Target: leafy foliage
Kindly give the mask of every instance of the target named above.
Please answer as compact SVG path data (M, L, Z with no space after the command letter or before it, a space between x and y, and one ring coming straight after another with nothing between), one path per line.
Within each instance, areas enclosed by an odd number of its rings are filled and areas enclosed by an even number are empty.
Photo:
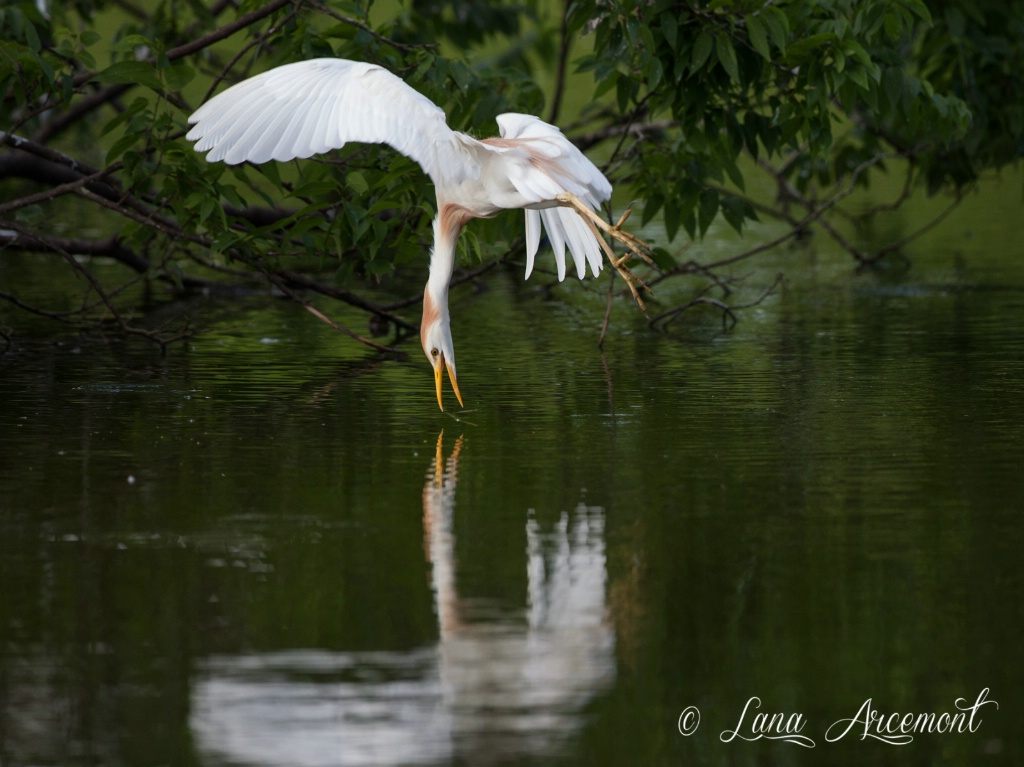
M735 197L717 193L708 181L744 188L741 158L787 156L785 178L803 193L813 184L829 185L888 148L925 164L939 183L968 183L977 175L944 169L944 159L962 145L970 124L970 107L927 62L942 58L941 45L957 45L948 24L940 28L922 0L827 0L823 2L734 2L680 3L667 1L598 4L598 17L578 17L578 25L595 30L597 51L584 65L593 72L600 92L614 92L618 109L640 121L668 114L679 131L653 133L631 147L636 182L653 191L644 218L663 212L671 238L681 223L691 237L703 234L719 212L737 228L754 212ZM665 168L684 168L682 173L665 173ZM932 51L922 61L919 51Z
M1024 87L1019 77L1024 50L1024 10L1018 3L903 0L709 0L584 0L561 6L534 0L502 2L415 0L389 14L360 1L246 0L236 3L165 0L153 4L96 0L41 4L20 0L0 7L0 186L0 246L52 252L81 273L98 297L82 320L118 323L124 330L168 338L136 327L115 299L119 288L101 285L78 254L109 255L147 278L162 279L179 291L229 278L264 281L290 293L299 287L342 298L404 327L390 306L375 305L348 292L349 286L386 279L426 250L433 199L428 181L414 163L381 146L349 146L325 158L256 168L207 164L183 138L187 114L224 85L278 64L318 55L376 61L402 76L445 109L454 128L487 134L502 111L544 112L545 100L539 82L555 83L551 114L559 111L571 53L581 53L573 87L592 77L593 104L567 123L585 148L601 144L614 182L642 201L644 222L661 215L671 240L683 229L692 238L703 236L719 215L736 229L765 212L788 220L796 231L824 219L847 185L870 183L870 169L896 157L905 158L931 191L968 186L985 170L1018 160L1024 152ZM462 243L471 259L494 259L515 245L522 220L508 216L476 224ZM744 180L753 167L769 171L785 193L807 207L803 220L747 197ZM71 236L52 212L70 196L94 208L103 234L91 241ZM664 273L707 273L714 265L677 265L667 249L654 249Z

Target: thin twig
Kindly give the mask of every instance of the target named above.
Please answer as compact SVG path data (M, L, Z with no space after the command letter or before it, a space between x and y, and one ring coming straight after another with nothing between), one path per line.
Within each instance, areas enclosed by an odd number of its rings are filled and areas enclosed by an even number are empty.
M787 232L771 241L757 246L739 254L703 265L707 269L715 269L747 259L762 252L769 250L797 236L825 214L829 210L852 193L855 189L857 180L862 173L874 165L886 159L890 159L899 155L879 154L857 166L851 173L846 188L834 193L833 196L812 211Z
M22 197L0 205L0 216L35 204L48 201L67 194L80 193L83 187L104 177L108 173L104 171L99 171L88 176L84 176L75 181L53 187L44 191Z
M599 339L597 344L599 349L603 349L603 344L608 330L614 292L614 283L616 272L610 270L608 285L605 312Z
M735 326L738 320L735 311L750 308L761 303L768 297L774 293L776 289L783 281L783 276L780 272L770 286L756 299L748 303L740 305L730 305L718 299L702 294L683 304L664 311L649 320L648 326L660 330L664 330L685 311L698 305L707 304L719 308L722 312L723 328L727 329Z
M562 15L559 36L559 52L555 77L554 91L548 119L548 123L557 124L565 86L566 74L569 52L571 47L572 37L569 33L569 15L573 0L565 0L562 10Z
M470 270L462 270L449 282L449 289L476 279L503 261L499 257ZM420 292L409 297L380 306L383 311L389 312L417 304L422 302L424 293Z
M898 252L909 243L923 235L934 228L944 220L963 202L964 194L963 189L957 189L955 196L951 203L933 218L914 231L902 238L879 249L874 256L864 262L870 265L890 254Z
M326 296L358 308L386 320L411 333L418 332L418 327L353 293L320 283L306 276L296 272L287 270L278 270L276 274L292 286L306 290L311 290Z
M310 6L344 24L353 26L367 33L379 42L399 50L413 51L426 49L431 50L439 48L437 43L404 43L393 40L380 33L365 23L354 18L342 15L321 3L314 0L308 0Z
M114 100L134 86L134 84L113 84L88 96L44 124L34 136L35 140L41 143L45 143L77 122L81 117ZM230 36L269 15L294 0L272 0L262 7L243 15L207 34L166 51L164 55L167 61L174 61L196 52ZM97 72L82 72L74 78L74 88L79 88L95 78ZM157 61L155 54L145 60L155 65ZM40 107L44 109L55 107L55 103L48 103Z
M127 321L113 302L113 297L126 288L127 284L117 289L112 293L107 291L93 273L66 250L54 244L53 250L78 274L83 277L123 333L143 337L158 344L164 353L169 344L189 337L192 333L186 326L185 330L170 337L161 336L160 329L150 330L136 326ZM4 293L0 296L20 307L38 314L60 320L60 315L26 305L11 294ZM85 306L77 311L81 315L92 308ZM30 237L35 235L24 233ZM63 316L71 316L70 312Z
M304 308L314 316L332 328L367 346L403 359L407 356L405 352L376 342L362 336L332 320L315 307L307 300L301 297L287 285L285 281L273 273L265 272L268 278L286 295Z

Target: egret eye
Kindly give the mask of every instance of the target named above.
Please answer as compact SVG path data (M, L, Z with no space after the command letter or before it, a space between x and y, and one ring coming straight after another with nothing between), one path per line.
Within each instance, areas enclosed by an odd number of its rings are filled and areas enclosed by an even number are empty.
M437 357L439 353L438 349L436 348L432 348L430 352L430 353L433 357Z

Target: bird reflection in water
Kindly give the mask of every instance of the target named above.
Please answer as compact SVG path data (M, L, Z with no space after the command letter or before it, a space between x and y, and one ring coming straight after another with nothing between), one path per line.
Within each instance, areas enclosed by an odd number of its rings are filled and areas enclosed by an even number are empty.
M465 600L458 594L456 548L453 519L464 437L457 438L446 460L440 434L422 493L424 542L439 628L437 645L404 652L336 652L298 650L211 659L196 686L192 725L205 763L311 765L438 764L458 759L481 765L517 757L557 756L584 724L584 707L613 682L615 672L614 637L606 605L606 567L603 509L580 504L546 531L530 511L525 522L528 605L524 611L481 599Z
M440 629L439 662L448 708L453 714L453 735L476 755L496 746L537 754L556 746L559 735L571 735L580 724L580 712L593 695L610 682L614 672L614 636L607 619L605 600L606 575L602 510L579 505L571 516L563 512L554 530L545 534L531 511L526 522L528 603L525 625L521 613L493 618L493 612L475 600L470 607L460 599L455 583L456 559L452 525L462 437L458 438L447 461L443 460L442 435L438 439L436 456L424 490L424 532ZM492 621L470 621L469 613L491 613Z

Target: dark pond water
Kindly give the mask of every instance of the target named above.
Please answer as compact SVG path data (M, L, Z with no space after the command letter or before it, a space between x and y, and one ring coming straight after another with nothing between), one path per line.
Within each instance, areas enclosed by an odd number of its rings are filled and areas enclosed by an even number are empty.
M260 299L204 307L222 322L163 359L152 348L76 339L19 341L0 363L0 764L271 766L498 764L673 765L1021 764L1024 705L1024 445L1024 260L1019 183L975 199L909 253L914 266L859 274L823 241L737 268L754 296L783 268L788 285L725 332L714 313L688 315L667 334L652 333L627 305L616 308L604 353L595 348L603 312L603 286L561 288L546 301L512 269L481 295L463 288L453 297L460 380L468 409L460 421L436 411L429 368L413 343L409 362L378 361L289 304ZM899 735L893 715L958 714L952 732L918 731L902 746L864 735L873 710ZM0 279L46 279L46 263L0 254ZM800 739L755 738L769 724ZM736 245L711 238L703 251Z

